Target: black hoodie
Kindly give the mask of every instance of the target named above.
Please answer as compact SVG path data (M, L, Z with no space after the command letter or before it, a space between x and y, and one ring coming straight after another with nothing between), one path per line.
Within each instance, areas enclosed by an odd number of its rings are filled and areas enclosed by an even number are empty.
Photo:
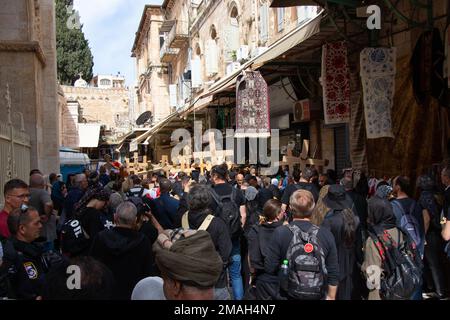
M110 268L115 278L116 284L114 295L114 299L126 300L130 300L132 292L136 284L141 280L149 276L152 276L157 274L150 242L147 237L134 230L120 227L116 227L110 230L105 230L99 233L94 240L91 248L90 255L103 263Z

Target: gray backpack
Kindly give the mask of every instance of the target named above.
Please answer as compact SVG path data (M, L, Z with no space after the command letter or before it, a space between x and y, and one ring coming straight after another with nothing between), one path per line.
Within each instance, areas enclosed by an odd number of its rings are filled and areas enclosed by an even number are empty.
M289 268L288 275L287 288L283 288L291 299L302 300L319 300L324 298L326 293L326 284L327 272L325 264L325 259L323 250L319 244L317 238L319 227L312 225L309 230L305 232L295 225L289 225L288 227L294 235L288 247L286 258Z

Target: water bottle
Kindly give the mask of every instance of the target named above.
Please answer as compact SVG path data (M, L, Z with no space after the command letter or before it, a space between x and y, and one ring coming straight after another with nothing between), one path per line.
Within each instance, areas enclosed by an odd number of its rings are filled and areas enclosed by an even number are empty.
M288 287L289 271L289 265L288 267L289 261L285 259L285 261L284 259L280 268L280 285L283 291L284 290L286 292L288 291Z

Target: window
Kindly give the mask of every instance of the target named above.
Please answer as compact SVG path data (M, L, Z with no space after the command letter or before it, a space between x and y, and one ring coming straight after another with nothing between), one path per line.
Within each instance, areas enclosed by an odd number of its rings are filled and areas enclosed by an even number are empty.
M224 26L224 48L225 58L224 56L226 62L230 62L234 61L237 57L237 52L239 49L240 44L239 33L239 24L237 19L238 13L236 6L233 6L230 12L230 23L228 26Z
M269 7L267 3L266 3L261 6L259 10L261 11L259 12L260 18L260 41L264 43L268 40L268 35L269 15Z
M281 32L284 28L284 18L285 8L277 8L277 16L278 32Z
M101 79L100 81L100 85L105 86L109 86L111 85L111 81L107 79Z

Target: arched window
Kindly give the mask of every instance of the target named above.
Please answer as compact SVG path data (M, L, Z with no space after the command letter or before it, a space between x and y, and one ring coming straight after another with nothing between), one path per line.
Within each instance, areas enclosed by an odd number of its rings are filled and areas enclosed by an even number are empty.
M230 17L231 25L238 26L238 10L236 6L234 5L231 10Z

